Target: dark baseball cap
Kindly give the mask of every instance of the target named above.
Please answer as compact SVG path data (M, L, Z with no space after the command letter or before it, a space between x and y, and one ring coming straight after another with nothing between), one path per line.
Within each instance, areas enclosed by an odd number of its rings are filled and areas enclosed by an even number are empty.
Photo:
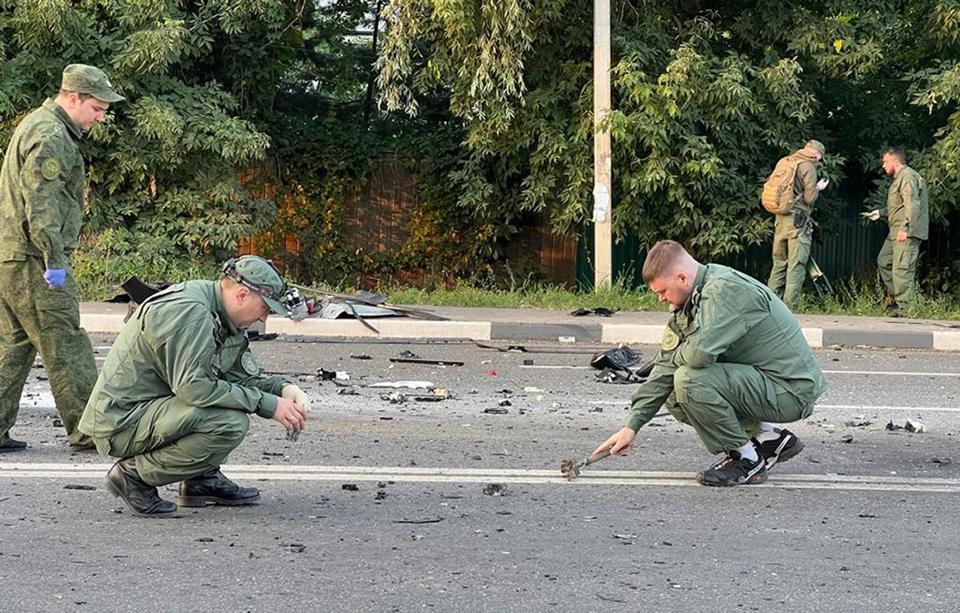
M89 94L101 101L108 103L113 103L125 100L125 98L117 93L105 73L101 70L93 66L82 64L70 64L63 71L60 89L73 92Z

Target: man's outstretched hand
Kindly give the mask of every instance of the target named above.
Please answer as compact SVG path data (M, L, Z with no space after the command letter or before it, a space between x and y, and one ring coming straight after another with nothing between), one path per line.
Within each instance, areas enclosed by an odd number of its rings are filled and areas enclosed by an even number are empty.
M610 437L593 452L594 455L603 451L609 449L612 455L622 455L627 453L635 447L635 442L636 432L628 427L624 427L616 433Z

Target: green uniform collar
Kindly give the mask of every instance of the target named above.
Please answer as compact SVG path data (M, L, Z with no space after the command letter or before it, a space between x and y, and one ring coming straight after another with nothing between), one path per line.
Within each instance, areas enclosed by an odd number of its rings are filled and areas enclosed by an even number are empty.
M222 295L222 290L219 282L215 282L214 295L214 303L215 311L227 329L229 335L236 335L241 333L228 314L225 305Z
M894 179L899 178L900 175L909 168L905 163L894 175Z
M703 287L705 283L708 270L706 265L699 264L692 291L683 308L684 313L689 317L693 316L693 312L699 304L700 296Z
M82 140L82 132L62 107L52 98L47 98L44 102L42 106L55 115L67 128L72 137L78 141Z

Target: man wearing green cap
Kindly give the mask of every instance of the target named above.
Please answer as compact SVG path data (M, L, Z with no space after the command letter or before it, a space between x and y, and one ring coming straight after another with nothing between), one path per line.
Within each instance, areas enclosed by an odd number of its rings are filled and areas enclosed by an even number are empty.
M922 177L913 169L907 165L904 152L898 148L890 147L883 153L882 164L884 172L894 178L888 190L887 207L870 212L868 218L875 221L882 217L887 217L889 233L877 258L879 273L887 293L888 309L894 312L894 316L902 316L914 297L915 274L921 241L928 239L929 219L927 185Z
M818 180L817 169L825 154L825 146L817 140L809 140L803 147L779 162L777 166L792 165L793 177L792 189L793 205L790 210L776 216L772 253L773 265L767 286L792 309L801 291L806 275L806 268L811 249L813 226L811 215L814 202L828 183L827 179Z
M83 212L84 165L79 146L83 134L103 120L110 104L123 100L101 69L74 63L63 70L60 92L24 118L13 133L0 172L0 453L26 449L27 443L10 438L9 431L16 421L22 389L39 350L70 445L74 451L93 448L89 440L76 427L97 375L91 342L79 323L78 299L69 259L77 245Z
M304 391L281 376L264 376L248 345L244 330L270 313L290 314L282 301L288 290L272 263L253 255L226 262L220 281L193 280L174 285L146 299L122 329L108 355L79 425L81 430L91 436L101 454L120 458L107 473L107 490L120 497L137 516L162 517L173 515L178 506L159 497L156 487L180 481L180 506L235 505L259 504L258 489L238 486L221 474L219 467L246 435L251 413L279 422L289 433L299 433L305 424L310 402Z

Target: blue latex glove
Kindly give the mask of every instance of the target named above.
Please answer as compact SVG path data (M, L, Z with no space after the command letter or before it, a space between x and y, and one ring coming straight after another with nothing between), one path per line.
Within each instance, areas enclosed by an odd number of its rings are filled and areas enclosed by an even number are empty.
M44 274L44 278L50 288L60 288L65 284L66 273L65 269L47 269Z

